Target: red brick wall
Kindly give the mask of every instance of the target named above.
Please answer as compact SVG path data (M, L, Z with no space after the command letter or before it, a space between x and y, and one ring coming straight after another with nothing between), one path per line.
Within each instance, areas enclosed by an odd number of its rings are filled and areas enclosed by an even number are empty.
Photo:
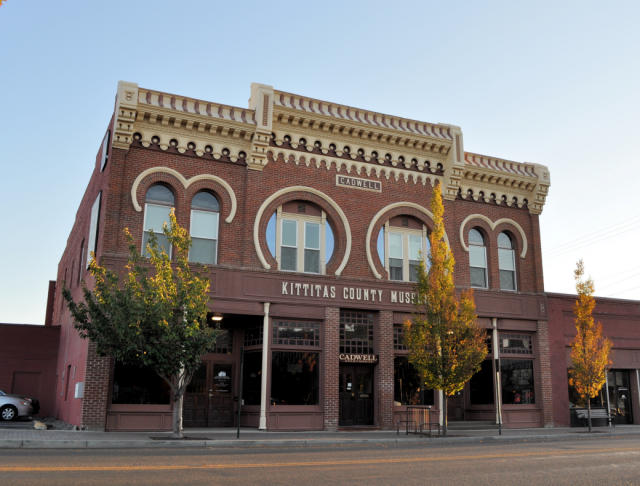
M393 312L389 311L380 311L377 324L374 330L374 341L376 345L379 358L378 364L375 371L375 388L377 395L376 402L378 407L377 414L377 424L384 429L389 429L393 427L394 372L393 320Z
M340 312L338 308L326 307L325 311L324 334L323 365L323 397L324 429L329 431L336 430L338 426L339 412L339 363L338 359L339 349L339 330Z

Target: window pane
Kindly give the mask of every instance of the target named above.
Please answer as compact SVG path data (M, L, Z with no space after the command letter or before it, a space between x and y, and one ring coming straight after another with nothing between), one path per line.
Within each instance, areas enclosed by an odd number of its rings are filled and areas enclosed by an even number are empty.
M205 191L197 192L192 201L192 208L199 209L214 211L219 211L219 204L217 199L211 194Z
M201 238L218 239L218 229L219 213L207 211L191 210L191 220L190 233L193 238Z
M312 250L304 249L304 272L313 273L320 273L320 250Z
M281 269L284 270L297 271L297 249L293 248L281 247Z
M315 352L293 352L273 351L272 358L271 403L275 405L317 405L319 401L319 354Z
M398 280L403 281L403 271L402 267L403 263L402 259L389 258L390 276L390 280Z
M148 189L145 200L147 202L160 202L165 203L172 206L174 205L174 196L171 190L167 187L161 184L155 184Z
M415 260L413 260L409 262L409 281L413 282L417 282L418 281L419 269L419 260L413 261Z
M500 270L500 288L503 290L516 290L515 283L515 272L511 271Z
M382 227L379 232L378 234L377 243L377 248L378 254L380 261L384 264L385 260L384 247L384 227Z
M167 236L161 233L162 234L155 233L156 239L157 239L158 247L160 250L164 249L165 253L169 256L171 252L171 249L169 241ZM150 255L147 250L147 246L149 239L150 232L145 232L143 236L143 252L142 252L145 257L149 257Z
M471 287L487 288L486 277L486 272L484 268L479 268L471 267L470 269L471 283Z
M511 238L505 233L503 232L499 234L498 239L498 247L504 249L513 249Z
M344 310L340 311L340 353L373 354L373 314L368 312Z
M246 352L244 355L243 380L243 399L245 405L260 405L261 389L262 363L262 351L256 352Z
M171 207L167 206L162 206L150 204L145 204L145 224L144 231L152 230L157 233L161 233L163 230L163 225L165 222L169 225L169 218Z
M410 234L408 244L409 242L409 260L420 260L420 254L422 251L422 235L414 234Z
M117 404L170 404L169 385L154 372L148 368L126 365L116 362L114 370L114 374L112 394L112 403Z
M293 247L297 247L297 222L293 220L282 220L282 245Z
M298 322L276 321L273 328L273 340L274 344L278 344L294 346L320 347L320 326L318 323L304 322Z
M192 245L189 254L189 261L206 264L216 264L216 258L217 240L196 238L192 238Z
M486 268L487 265L486 260L486 252L484 247L471 246L469 247L470 263L471 267L479 267Z
M532 341L532 336L525 334L501 334L499 344L501 354L507 353L514 354L533 354Z
M389 257L392 258L403 259L403 253L402 234L389 232Z
M533 360L515 360L501 359L502 399L504 404L535 404L534 389Z
M471 404L494 404L494 392L493 371L492 360L484 360L481 365L481 369L470 379L470 400Z
M320 224L316 223L305 222L305 248L320 250Z
M271 217L268 222L266 230L266 237L267 245L272 256L276 256L276 219L277 221L276 213L273 213Z
M484 239L482 235L479 231L475 229L471 229L469 232L469 243L472 244L484 246Z
M333 254L334 248L334 236L333 231L330 224L325 223L325 263L329 262Z
M434 405L434 395L433 390L426 389L413 365L409 363L407 357L396 357L394 360L394 400L397 405Z
M514 254L513 250L498 249L499 261L499 268L502 270L509 270L514 271L515 269Z

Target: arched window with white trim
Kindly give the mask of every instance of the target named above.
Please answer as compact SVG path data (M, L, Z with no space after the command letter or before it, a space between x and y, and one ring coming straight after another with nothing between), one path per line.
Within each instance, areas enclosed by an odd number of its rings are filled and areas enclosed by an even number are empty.
M516 283L515 250L511 236L505 232L501 232L498 236L498 253L500 280L500 286L501 290L508 290L513 291L517 290Z
M430 250L427 227L421 222L416 219L406 216L393 217L382 227L378 236L378 254L386 269L390 280L417 282L419 265L422 258L428 266L428 254Z
M169 256L171 253L171 246L167 237L163 232L163 227L164 223L169 224L170 219L169 215L175 204L175 200L173 192L166 186L162 184L153 184L147 191L145 199L144 228L142 247L142 252L144 256L149 256L147 246L151 233L154 233L158 242L158 247L165 250Z
M478 229L472 228L469 232L469 253L470 279L471 287L480 288L488 288L488 281L487 262L486 247L484 237Z
M192 241L192 245L189 252L189 261L206 264L217 264L217 258L219 221L219 213L220 209L218 200L214 195L207 191L200 191L193 198L191 206L190 234Z

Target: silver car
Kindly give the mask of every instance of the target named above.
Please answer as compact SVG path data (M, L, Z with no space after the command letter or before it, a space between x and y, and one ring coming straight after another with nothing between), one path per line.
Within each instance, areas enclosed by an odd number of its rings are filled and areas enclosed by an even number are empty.
M0 419L3 421L10 421L23 416L30 416L38 412L39 406L38 401L31 398L25 397L20 395L8 394L0 389Z

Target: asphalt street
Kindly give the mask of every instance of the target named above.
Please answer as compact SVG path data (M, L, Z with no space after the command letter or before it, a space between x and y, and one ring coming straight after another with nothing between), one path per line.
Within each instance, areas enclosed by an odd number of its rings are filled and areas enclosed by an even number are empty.
M468 445L415 444L403 446L358 446L348 445L319 448L219 449L59 450L3 450L0 459L0 484L21 486L40 485L218 485L321 485L334 484L357 485L423 485L427 484L486 485L524 484L533 485L567 485L640 484L640 439L636 437L604 437L599 439L550 442L538 441L518 443L483 443Z

